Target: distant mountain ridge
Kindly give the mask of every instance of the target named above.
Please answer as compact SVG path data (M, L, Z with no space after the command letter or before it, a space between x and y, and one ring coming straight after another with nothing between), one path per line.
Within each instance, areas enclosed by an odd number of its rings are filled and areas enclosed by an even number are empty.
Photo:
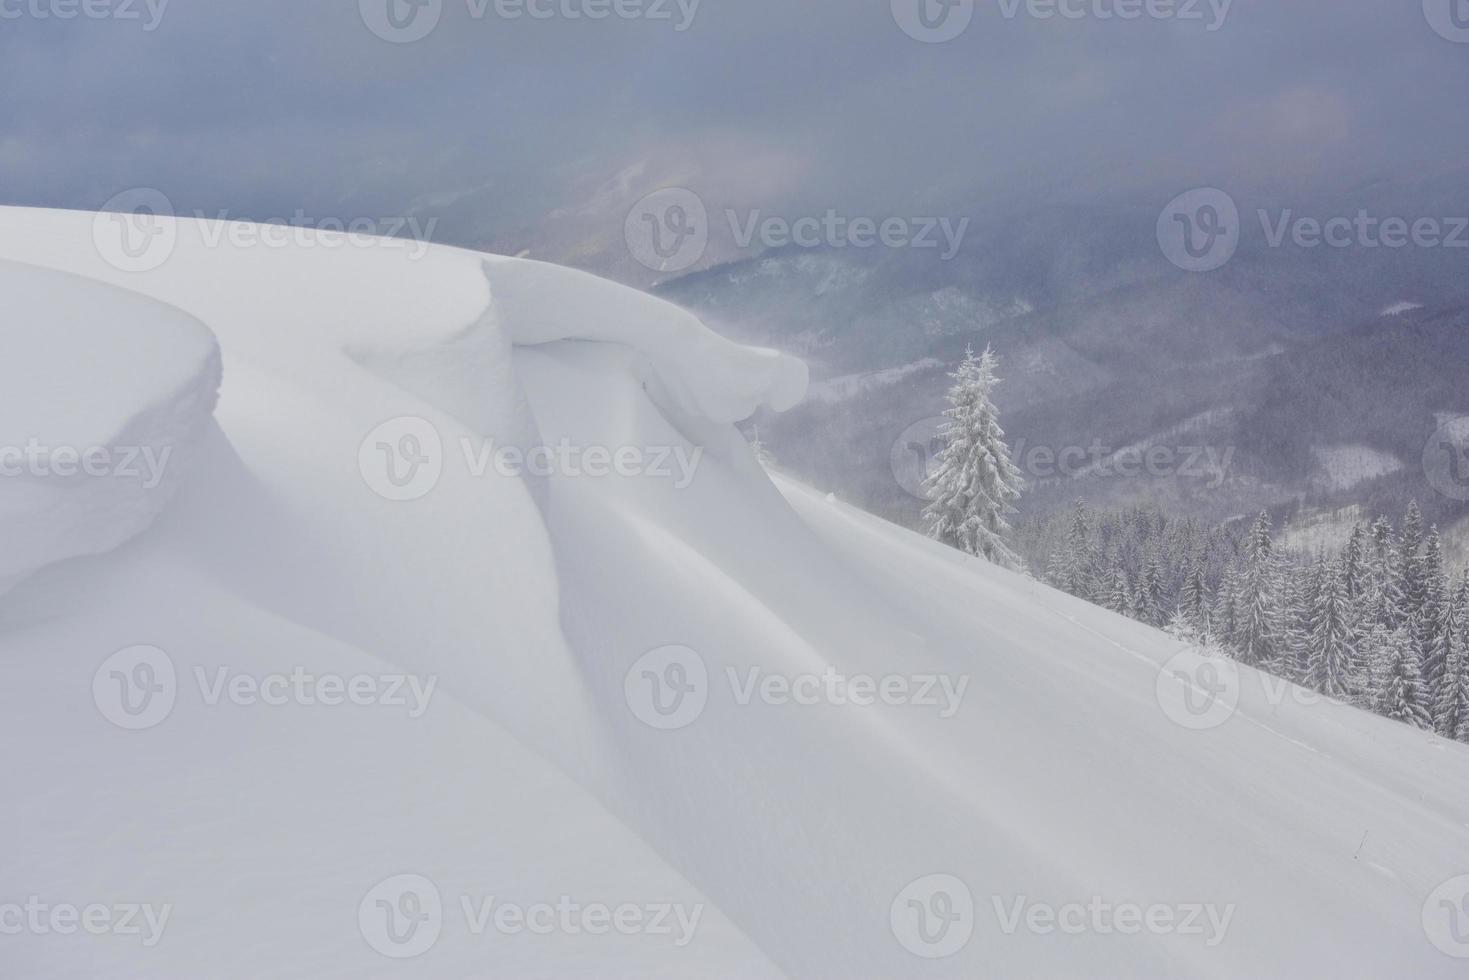
M1244 239L1234 259L1217 272L1190 275L1168 264L1155 239L1156 214L1137 208L1046 208L975 223L971 238L952 262L901 251L789 248L682 276L655 289L736 339L793 350L811 362L815 385L870 376L886 383L850 384L849 397L815 399L792 413L760 421L762 440L789 471L899 523L917 527L922 504L892 474L893 448L907 430L941 413L947 378L966 346L992 344L1001 357L1000 405L1011 444L1056 454L1085 448L1088 473L1058 475L1031 466L1032 489L1020 505L1024 514L1056 513L1079 495L1105 507L1147 502L1216 522L1269 509L1290 522L1317 521L1343 507L1398 513L1412 497L1447 531L1469 517L1465 501L1436 492L1422 466L1424 449L1440 421L1469 411L1469 250L1273 247L1260 228L1261 218L1241 200ZM1290 209L1292 215L1469 214L1469 185L1437 178L1416 187L1384 181L1359 191L1363 204L1341 200ZM1094 464L1129 446L1139 452L1159 445L1173 455L1168 464L1137 476ZM1228 472L1179 473L1191 452L1211 447ZM1451 549L1469 547L1469 523L1448 534Z

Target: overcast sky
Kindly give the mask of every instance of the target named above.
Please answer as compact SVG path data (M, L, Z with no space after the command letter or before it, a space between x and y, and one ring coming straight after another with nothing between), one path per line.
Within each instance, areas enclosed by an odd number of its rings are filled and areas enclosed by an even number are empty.
M472 13L481 0L432 0L420 11L399 0L172 0L86 0L107 19L47 17L83 0L0 0L0 197L5 203L95 208L126 187L162 188L179 210L203 209L247 217L398 215L425 208L450 214L440 239L500 238L562 208L614 215L629 197L673 180L730 205L936 212L971 202L1012 199L1108 199L1158 187L1271 183L1323 188L1363 179L1446 171L1469 161L1469 45L1441 37L1416 0L1234 0L1225 17L1200 0L1197 20L1100 18L1117 0L1065 0L1085 17L1036 19L1021 0L980 0L964 33L944 43L923 43L901 30L890 0L700 0L667 0L667 18L571 20L553 8L587 12L614 0L535 0L556 14L550 19ZM382 39L390 1L410 33L439 18L428 36L406 44Z

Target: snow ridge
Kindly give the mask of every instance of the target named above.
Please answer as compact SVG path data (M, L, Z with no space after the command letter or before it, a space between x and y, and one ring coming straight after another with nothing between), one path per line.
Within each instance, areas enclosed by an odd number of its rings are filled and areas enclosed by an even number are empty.
M0 369L0 522L0 591L52 562L110 551L148 527L174 496L212 414L220 381L220 357L214 337L202 323L179 311L140 296L63 273L0 261L0 293L7 299L6 356Z

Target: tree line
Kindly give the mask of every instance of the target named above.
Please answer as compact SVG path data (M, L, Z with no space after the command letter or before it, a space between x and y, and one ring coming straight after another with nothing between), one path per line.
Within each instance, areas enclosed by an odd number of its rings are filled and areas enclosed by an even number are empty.
M1384 518L1354 527L1342 548L1307 554L1279 546L1268 514L1262 512L1242 535L1188 520L1171 520L1157 509L1139 508L1118 513L1092 514L1080 500L1068 516L1027 521L1014 533L1017 550L1048 584L1126 616L1165 629L1180 640L1212 649L1328 696L1453 739L1469 742L1469 571L1455 581L1446 570L1438 529L1426 529L1417 503L1410 504L1398 531Z
M1397 531L1381 516L1369 527L1359 523L1339 551L1309 555L1279 547L1267 512L1262 512L1243 536L1188 520L1171 520L1155 508L1094 515L1079 500L1069 517L1032 520L1015 529L1009 522L1025 483L1012 459L991 395L998 382L996 356L988 347L978 357L970 349L953 377L941 437L945 443L924 486L930 502L923 516L931 536L965 552L1017 570L1037 569L1048 584L1116 612L1164 629L1182 641L1215 650L1331 697L1455 740L1469 742L1469 570L1455 583L1446 570L1437 527L1426 529L1417 502L1411 503Z

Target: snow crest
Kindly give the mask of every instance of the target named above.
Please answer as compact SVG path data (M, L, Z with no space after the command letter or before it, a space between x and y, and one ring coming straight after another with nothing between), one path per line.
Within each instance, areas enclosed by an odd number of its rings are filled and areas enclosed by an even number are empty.
M725 424L743 421L764 405L781 412L796 406L806 395L809 374L803 361L772 350L737 345L713 332L689 312L643 292L611 286L607 281L577 270L526 260L487 261L484 265L493 296L513 343L525 347L565 340L576 340L626 344L650 358L675 407L686 414Z
M219 352L211 332L193 317L144 297L64 273L0 261L0 292L7 300L4 357L0 362L0 542L0 591L57 560L108 552L148 527L177 491L214 408L220 377Z

